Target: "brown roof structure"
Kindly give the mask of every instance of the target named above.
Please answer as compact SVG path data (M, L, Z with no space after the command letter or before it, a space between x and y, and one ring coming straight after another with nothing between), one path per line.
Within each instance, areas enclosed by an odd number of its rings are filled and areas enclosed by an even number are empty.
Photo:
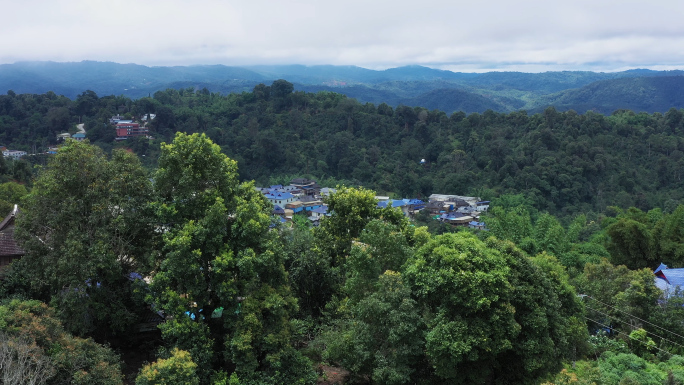
M0 232L0 257L8 256L15 257L20 257L25 254L24 250L18 246L14 238L14 230L15 229L11 228Z
M14 222L19 211L16 204L13 209L0 223L0 271L1 271L14 260L21 258L25 253L23 249L19 247L14 238ZM0 279L2 279L3 273L0 273Z
M13 209L0 223L0 231L2 231L10 227L13 227L15 219L19 211L18 207L19 206L15 204Z

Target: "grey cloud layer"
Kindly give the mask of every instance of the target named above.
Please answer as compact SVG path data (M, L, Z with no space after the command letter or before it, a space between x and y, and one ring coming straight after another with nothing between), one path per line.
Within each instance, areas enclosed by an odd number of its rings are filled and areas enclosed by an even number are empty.
M349 64L378 68L409 64L420 64L460 70L505 69L523 70L584 69L617 69L629 67L679 68L684 62L684 25L679 19L684 12L684 1L613 1L607 0L558 2L532 0L510 1L380 1L347 0L343 2L303 1L141 0L27 0L3 5L4 21L0 26L0 63L22 60L47 60L64 61L101 60L158 65L189 64L224 64L231 65L268 63Z

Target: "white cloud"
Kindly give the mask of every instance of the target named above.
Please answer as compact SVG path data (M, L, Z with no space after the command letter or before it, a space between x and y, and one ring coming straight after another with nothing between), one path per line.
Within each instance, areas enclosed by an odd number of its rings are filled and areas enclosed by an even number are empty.
M684 2L659 0L645 1L625 0L618 3L606 0L559 2L536 0L506 1L498 0L480 1L362 1L328 2L320 0L281 1L191 0L24 0L3 5L4 20L0 27L0 63L22 60L44 60L67 61L95 60L156 65L195 64L341 64L380 68L411 64L420 64L443 68L457 68L463 71L494 69L537 71L561 69L592 69L609 70L638 67L679 68L684 65L684 24L678 19L684 12Z

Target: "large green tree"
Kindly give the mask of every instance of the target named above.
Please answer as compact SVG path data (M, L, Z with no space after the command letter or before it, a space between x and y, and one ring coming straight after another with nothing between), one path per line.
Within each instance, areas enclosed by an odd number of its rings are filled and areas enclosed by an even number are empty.
M267 383L306 383L312 381L310 365L289 345L291 332L289 317L297 308L296 300L290 292L280 250L274 241L275 234L269 231L271 206L251 183L238 183L237 163L221 153L220 147L203 135L177 133L173 142L163 145L154 184L158 198L156 207L164 232L163 260L152 285L156 304L167 314L167 320L161 327L163 336L172 346L189 351L198 368L200 380L207 383L212 373L236 371L241 378Z
M121 150L114 151L109 158L99 148L89 144L69 140L41 172L30 194L25 198L17 224L16 235L27 254L19 262L18 269L25 269L34 293L43 299L52 301L69 330L82 334L94 332L101 336L124 332L137 321L136 304L132 301L131 274L135 272L144 275L150 270L156 241L155 226L149 205L152 196L151 183L136 156Z
M455 384L484 384L531 383L559 369L563 358L568 352L567 322L562 315L578 309L564 309L564 302L559 298L564 290L541 269L532 264L512 243L498 241L492 238L486 244L469 233L439 235L420 248L408 262L404 274L418 300L424 307L427 330L425 353L436 376Z

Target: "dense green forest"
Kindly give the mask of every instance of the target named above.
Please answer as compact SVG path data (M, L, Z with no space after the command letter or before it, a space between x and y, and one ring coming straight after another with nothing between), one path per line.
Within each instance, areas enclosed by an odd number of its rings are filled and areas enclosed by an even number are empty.
M159 154L159 143L171 140L176 131L205 133L240 165L240 178L263 185L297 175L310 176L332 185L339 182L371 188L380 193L400 197L424 197L434 193L473 195L488 199L504 194L523 194L531 207L565 218L581 213L591 215L604 212L607 206L637 207L643 210L659 207L670 213L682 200L682 178L684 113L679 110L650 114L619 110L607 116L596 113L557 112L553 107L532 115L522 111L505 114L489 110L481 114L445 113L438 110L359 103L342 95L328 92L311 93L293 92L293 84L280 80L270 86L258 85L252 92L224 95L194 89L168 90L155 93L153 97L134 100L119 96L99 97L91 91L84 92L73 101L52 93L40 95L17 95L11 92L0 97L0 142L13 149L45 151L60 132L74 131L75 123L84 122L89 140L108 151L115 147L129 148L140 156L146 166L153 167ZM133 139L118 144L108 118L117 113L138 117L148 113L157 113L150 130L155 140ZM44 157L34 157L33 163L45 162Z
M515 113L451 114L417 108L362 104L338 94L294 92L292 83L278 81L241 94L221 95L195 89L167 90L139 100L83 92L75 101L55 95L0 95L0 131L8 148L30 150L55 144L57 133L71 131L82 121L92 143L68 140L55 155L33 155L19 161L5 160L1 168L0 203L22 205L14 233L27 254L4 271L0 286L0 362L4 383L19 377L46 384L86 383L299 384L329 383L342 372L346 383L401 384L680 384L684 382L684 299L676 295L666 298L654 283L653 269L661 263L684 268L684 205L680 205L683 113L675 108L663 115L617 111L609 116L547 110L538 114ZM409 219L396 209L376 207L375 192L397 196L425 196L431 193L469 194L492 200L485 231L439 227L426 214ZM312 229L299 222L283 225L271 215L272 207L254 185L286 181L293 176L309 176L341 188L326 200L332 215ZM136 117L152 112L151 139L139 138L116 142L108 118L117 113ZM152 317L160 321L158 331L141 333L141 325ZM142 352L144 364L130 352Z

